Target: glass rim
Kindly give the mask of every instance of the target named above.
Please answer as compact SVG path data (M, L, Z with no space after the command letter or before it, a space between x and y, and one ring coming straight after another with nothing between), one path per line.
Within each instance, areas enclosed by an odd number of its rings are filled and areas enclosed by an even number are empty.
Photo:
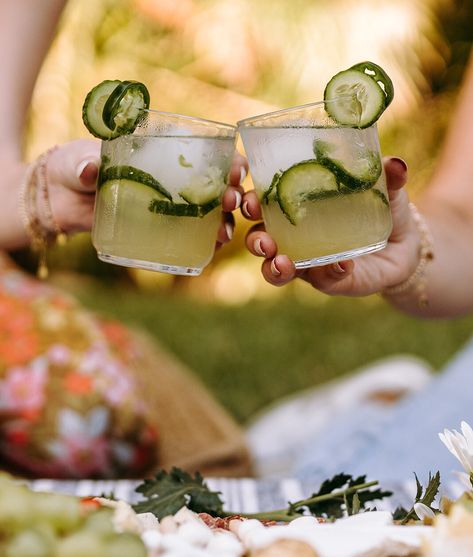
M281 116L302 110L320 107L330 103L336 102L343 98L351 98L353 95L341 95L333 99L316 101L309 103L268 112L250 117L237 121L237 128L249 127L255 123L263 120Z
M182 119L191 122L195 122L195 123L218 127L231 131L237 132L237 127L234 125L214 120L171 112L162 111L154 109L143 109L143 113L148 113L154 115L161 115L166 117L170 117Z

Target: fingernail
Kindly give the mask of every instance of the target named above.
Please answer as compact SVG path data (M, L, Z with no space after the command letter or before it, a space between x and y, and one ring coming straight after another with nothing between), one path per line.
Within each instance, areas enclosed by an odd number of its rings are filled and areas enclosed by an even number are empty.
M391 160L395 162L401 166L404 172L407 172L408 168L407 164L403 159L396 157L392 157Z
M342 274L344 274L346 271L339 262L335 262L337 263L332 264L332 270L337 273Z
M232 224L228 223L225 223L225 230L228 238L230 241L233 237L233 228Z
M235 207L233 208L237 209L241 205L242 197L241 193L237 190L234 190L235 200Z
M83 174L85 173L86 169L89 165L91 165L90 172L98 172L98 161L95 159L87 159L78 164L76 168L76 176L79 178L84 178Z
M275 258L271 261L270 270L273 276L280 276L281 274L281 273L277 267L276 262L276 258Z
M261 240L260 238L256 239L253 246L254 250L257 254L258 255L264 257L266 256L266 254L262 247Z
M245 179L247 175L247 173L245 167L242 166L240 172L240 179L239 184L241 185Z
M245 201L242 206L242 208L241 208L244 215L245 216L249 218L251 218L251 216L248 210L248 201Z

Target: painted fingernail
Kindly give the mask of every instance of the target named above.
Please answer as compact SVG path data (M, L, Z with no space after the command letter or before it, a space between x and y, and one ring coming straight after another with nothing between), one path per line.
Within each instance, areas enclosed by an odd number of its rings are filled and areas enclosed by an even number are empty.
M340 274L344 274L346 271L339 262L335 262L337 263L332 264L332 270L337 273Z
M257 255L264 257L266 256L266 254L262 247L261 240L260 238L256 239L253 245L254 251L255 251Z
M395 162L402 167L403 171L406 172L407 172L408 168L407 164L403 159L396 157L392 157L391 160Z
M276 277L281 275L281 273L279 269L277 268L276 259L275 257L271 262L270 266L270 270L272 274L272 275Z
M248 218L251 218L251 216L248 210L248 201L244 201L242 206L241 208L244 215L245 216Z
M76 177L81 178L88 165L92 165L96 167L97 169L97 161L94 159L87 159L78 164L76 168Z
M242 166L240 172L240 179L239 184L241 185L244 181L247 175L247 173L245 167Z
M234 190L235 202L235 207L233 208L237 209L241 205L242 197L241 193L237 190Z
M225 230L228 238L230 241L233 237L233 226L232 224L227 222L224 226L225 226Z

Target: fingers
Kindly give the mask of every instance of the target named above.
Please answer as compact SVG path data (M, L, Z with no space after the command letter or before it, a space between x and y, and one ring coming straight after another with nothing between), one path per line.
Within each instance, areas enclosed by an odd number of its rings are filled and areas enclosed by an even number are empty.
M250 190L243 195L241 207L241 211L244 217L250 220L262 220L262 215L261 206L259 202L256 194L254 190Z
M239 153L236 150L233 159L229 176L229 185L236 187L240 186L243 182L245 178L248 173L248 164L246 158Z
M239 187L228 187L225 191L222 197L222 207L223 211L227 212L231 212L237 209L241 205L243 194L243 189L240 185Z
M48 176L51 183L60 184L65 187L83 193L93 193L95 190L100 162L100 143L90 140L77 140L64 144L52 153L48 162Z
M394 192L396 192L402 188L407 182L407 165L404 160L396 157L385 157L383 161L386 175L387 186L390 193L390 198L395 196Z
M218 231L217 238L217 248L227 243L232 240L234 232L235 221L232 213L223 212L222 215L222 221Z
M265 259L262 265L262 274L266 281L275 286L282 286L293 280L296 276L296 270L293 262L285 255L278 255L271 259Z
M344 260L328 265L313 267L304 271L300 274L301 278L310 284L315 288L324 293L332 295L343 294L348 294L352 292L353 288L353 284L355 264L352 260Z
M222 197L222 205L223 211L228 212L236 210L241 204L244 191L242 184L248 172L248 165L246 159L239 153L236 151L234 157L229 175L229 184Z
M264 229L264 225L260 223L251 228L246 237L246 244L247 248L253 255L266 258L262 265L262 274L266 281L276 286L282 286L292 280L296 275L296 270L293 262L285 255L277 255L277 245L270 235Z

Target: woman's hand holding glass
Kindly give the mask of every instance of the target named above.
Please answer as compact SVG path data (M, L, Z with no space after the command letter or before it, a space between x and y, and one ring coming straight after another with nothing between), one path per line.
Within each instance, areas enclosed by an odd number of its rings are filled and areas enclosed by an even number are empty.
M293 262L286 255L279 253L276 243L266 231L262 223L255 224L247 233L246 242L248 250L255 256L263 257L262 273L266 281L276 286L283 286L295 278L301 278L309 283L315 288L327 294L334 295L362 296L382 291L388 287L402 283L412 274L418 265L419 257L420 233L409 208L408 196L403 187L407 180L407 167L403 160L386 157L383 161L387 180L393 223L393 229L387 246L384 250L352 260L348 260L333 264L305 269L296 269ZM261 208L254 190L244 193L242 204L243 215L251 220L261 220L262 216Z
M90 230L92 225L96 186L100 162L100 143L94 140L80 139L63 144L51 151L46 161L46 168L50 203L54 219L61 231L67 234ZM234 220L231 212L240 206L243 193L243 189L240 183L242 178L247 172L247 166L246 159L239 154L235 153L228 181L228 186L222 198L223 217L216 241L218 246L229 242L233 237ZM45 217L39 213L43 226L50 226Z

